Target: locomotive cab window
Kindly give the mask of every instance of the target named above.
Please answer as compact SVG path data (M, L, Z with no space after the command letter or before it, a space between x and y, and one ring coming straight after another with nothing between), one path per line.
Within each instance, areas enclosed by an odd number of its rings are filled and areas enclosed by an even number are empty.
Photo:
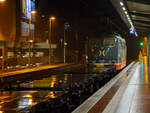
M115 39L111 38L105 38L104 41L104 46L114 46L115 44Z

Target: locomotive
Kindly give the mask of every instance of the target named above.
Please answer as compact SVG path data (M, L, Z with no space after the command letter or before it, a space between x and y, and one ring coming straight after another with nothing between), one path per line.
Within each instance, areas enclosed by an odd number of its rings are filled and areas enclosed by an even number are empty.
M89 40L89 52L88 50L89 62L90 64L94 65L98 66L96 65L111 66L115 66L117 71L118 70L119 70L126 66L126 58L127 48L125 39L124 39L118 34L106 34L104 35L103 35L98 38L93 39Z

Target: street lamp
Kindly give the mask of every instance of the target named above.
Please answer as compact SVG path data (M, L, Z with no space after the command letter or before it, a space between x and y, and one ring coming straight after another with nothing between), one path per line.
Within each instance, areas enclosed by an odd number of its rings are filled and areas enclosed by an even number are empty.
M29 36L28 40L29 44L29 63L28 63L30 67L31 59L31 42L33 45L34 40L34 36L32 39L31 36L32 38L31 33L31 28L32 18L32 14L35 14L36 12L37 11L33 10L29 12Z
M0 0L0 2L5 2L5 0Z
M52 17L49 18L49 64L51 64L51 50L52 52L51 47L51 42L52 30L52 21L56 19L56 18L52 16Z

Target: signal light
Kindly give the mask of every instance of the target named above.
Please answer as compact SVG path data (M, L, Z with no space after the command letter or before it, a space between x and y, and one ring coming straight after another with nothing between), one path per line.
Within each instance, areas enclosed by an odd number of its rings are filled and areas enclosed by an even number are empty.
M142 42L140 42L139 45L142 46L145 44Z

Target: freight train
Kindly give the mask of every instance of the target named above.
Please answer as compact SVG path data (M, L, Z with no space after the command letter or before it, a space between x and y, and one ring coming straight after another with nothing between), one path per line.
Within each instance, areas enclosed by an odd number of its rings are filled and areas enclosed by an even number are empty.
M99 37L100 38L90 39L89 42L89 52L88 50L89 62L90 64L95 65L112 66L112 65L116 67L116 70L119 70L126 66L126 58L127 50L126 43L125 39L124 39L118 34L106 34Z

